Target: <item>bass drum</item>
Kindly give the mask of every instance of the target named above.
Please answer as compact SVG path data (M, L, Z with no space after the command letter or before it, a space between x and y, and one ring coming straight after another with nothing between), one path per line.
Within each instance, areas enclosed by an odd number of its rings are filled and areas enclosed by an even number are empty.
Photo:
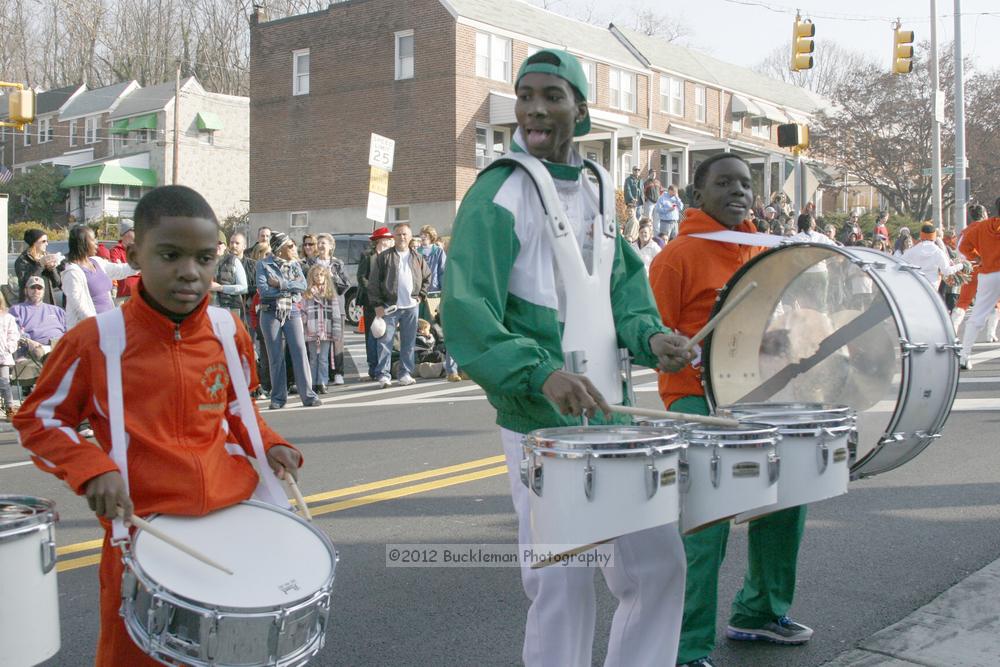
M779 246L749 260L721 290L713 312L723 308L728 297L755 281L758 286L718 324L704 343L702 380L710 407L742 403L799 402L847 405L857 411L858 445L851 455L851 478L858 479L889 471L909 461L938 437L951 409L957 389L959 347L950 319L938 294L915 267L874 249L807 243Z

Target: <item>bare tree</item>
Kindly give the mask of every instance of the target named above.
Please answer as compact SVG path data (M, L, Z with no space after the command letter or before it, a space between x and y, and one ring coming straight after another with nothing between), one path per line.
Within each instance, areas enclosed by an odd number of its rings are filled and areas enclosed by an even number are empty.
M966 147L969 164L968 174L972 182L972 196L979 203L993 205L997 197L1000 197L1000 71L996 70L991 72L978 74L969 79L965 85L968 97L966 113Z
M666 15L647 7L638 9L634 13L633 27L636 31L649 36L659 37L669 42L677 42L691 35L691 27L681 18Z
M832 41L817 41L814 55L814 65L812 69L796 72L790 71L791 41L775 48L759 63L753 69L768 76L799 87L805 88L825 97L830 97L841 83L845 81L851 73L870 66L874 66L872 59L864 53L844 48Z

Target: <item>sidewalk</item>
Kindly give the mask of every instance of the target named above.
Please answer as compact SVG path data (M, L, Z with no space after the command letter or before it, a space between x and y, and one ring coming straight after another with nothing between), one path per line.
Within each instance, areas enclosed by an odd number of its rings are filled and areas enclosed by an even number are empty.
M879 631L859 644L858 648L845 652L822 667L996 667L1000 662L1000 558L958 583L927 604L898 622Z

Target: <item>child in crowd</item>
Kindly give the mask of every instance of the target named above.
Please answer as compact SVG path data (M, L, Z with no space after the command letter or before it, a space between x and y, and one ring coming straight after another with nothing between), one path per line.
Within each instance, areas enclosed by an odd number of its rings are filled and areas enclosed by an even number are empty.
M340 324L338 299L329 270L324 265L316 264L309 271L307 277L307 289L303 296L303 307L305 314L305 339L313 384L318 394L326 394L329 381L330 353L331 343L336 335Z
M15 364L14 355L20 340L20 331L17 323L13 316L8 313L8 305L4 297L0 293L0 395L6 420L10 422L17 408L14 402L11 386L11 372Z
M301 463L301 454L267 426L256 411L242 415L231 406L237 405L235 382L247 382L251 390L257 385L250 337L231 314L222 313L233 320L240 367L231 370L212 323L208 295L217 264L216 248L219 226L214 212L202 196L184 185L154 188L140 200L135 210L135 243L127 249L129 265L142 271L137 291L120 309L85 319L67 333L46 362L35 388L12 421L37 467L64 480L75 493L84 495L106 530L100 564L100 627L96 663L97 667L150 667L159 664L142 652L129 636L119 612L123 562L112 540L112 519L160 513L199 516L249 499L261 480L248 458L260 449L279 478L295 474ZM106 334L124 324L120 378L106 373L106 357L99 344L119 338ZM123 442L112 438L111 404L121 405L129 435ZM73 427L85 419L91 423L99 446L82 443ZM255 448L245 424L255 419L262 437Z

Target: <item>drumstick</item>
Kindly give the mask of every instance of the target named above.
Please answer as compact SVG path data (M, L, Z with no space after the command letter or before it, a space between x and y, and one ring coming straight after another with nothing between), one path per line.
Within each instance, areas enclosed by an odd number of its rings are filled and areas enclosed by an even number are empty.
M744 299L757 287L757 281L752 281L742 290L733 297L729 299L716 315L709 320L689 341L685 347L686 350L690 350L711 332L722 318L738 305Z
M297 506L305 519L310 522L313 520L307 504L294 478L291 474L286 471L285 480L293 495Z
M739 426L740 422L735 419L677 412L628 406L610 405L611 411L623 414L689 422L698 422L713 425L734 428Z
M173 547L196 559L229 575L233 575L234 572L191 547L179 541L155 527L149 522L142 519L134 515L127 522L150 534Z

